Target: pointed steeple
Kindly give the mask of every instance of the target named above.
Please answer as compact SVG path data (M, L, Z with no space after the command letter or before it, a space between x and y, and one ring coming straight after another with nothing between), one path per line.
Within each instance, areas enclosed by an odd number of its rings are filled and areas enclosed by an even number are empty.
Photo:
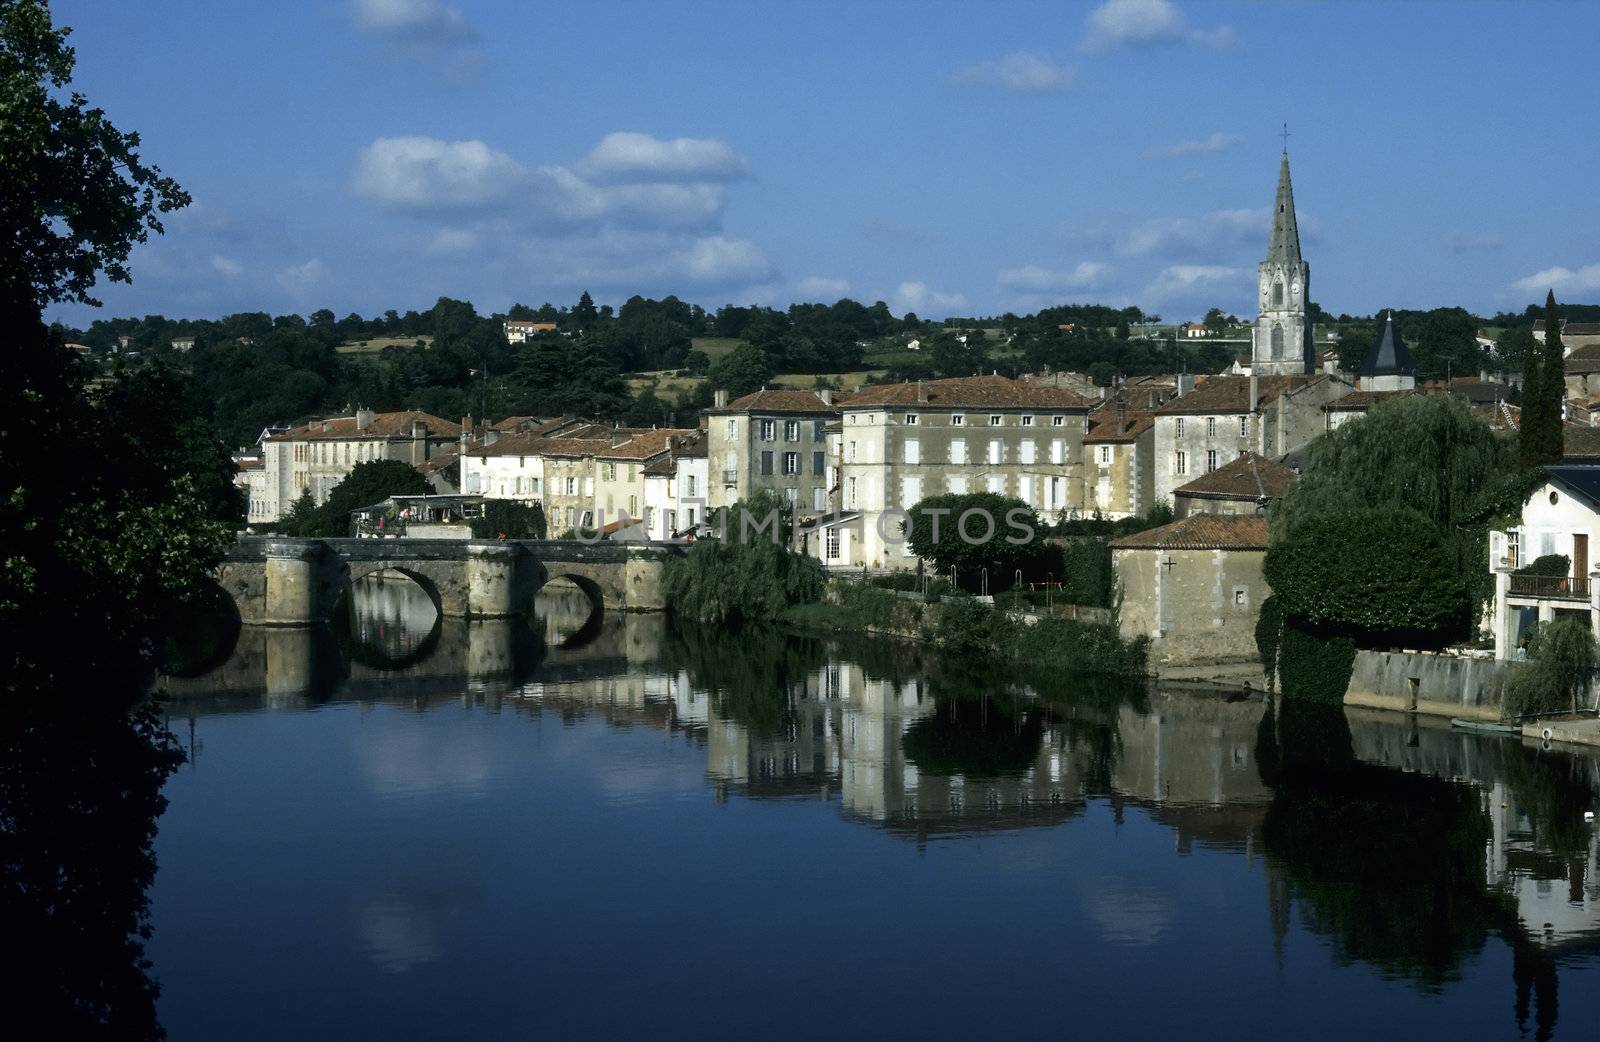
M1392 310L1387 313L1384 327L1374 342L1358 371L1359 376L1409 375L1415 372L1415 362L1395 323Z
M1282 155L1273 216L1273 228L1267 259L1270 264L1298 265L1302 261L1287 152Z

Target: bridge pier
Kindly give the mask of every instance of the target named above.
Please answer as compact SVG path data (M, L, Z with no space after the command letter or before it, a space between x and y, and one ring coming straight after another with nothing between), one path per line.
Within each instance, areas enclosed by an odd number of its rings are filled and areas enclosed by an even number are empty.
M516 614L514 572L518 550L514 545L498 544L468 544L465 563L466 583L466 617L471 618L505 618Z
M263 610L258 621L262 624L280 626L307 626L320 621L317 566L322 544L301 540L269 541L265 548Z

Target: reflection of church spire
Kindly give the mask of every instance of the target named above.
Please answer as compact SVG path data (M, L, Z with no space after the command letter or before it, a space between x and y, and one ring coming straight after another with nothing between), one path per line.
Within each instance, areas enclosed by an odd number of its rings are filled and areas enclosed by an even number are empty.
M1290 922L1291 906L1289 886L1286 876L1273 857L1265 858L1270 927L1273 935L1274 963L1281 973L1283 965L1284 946Z

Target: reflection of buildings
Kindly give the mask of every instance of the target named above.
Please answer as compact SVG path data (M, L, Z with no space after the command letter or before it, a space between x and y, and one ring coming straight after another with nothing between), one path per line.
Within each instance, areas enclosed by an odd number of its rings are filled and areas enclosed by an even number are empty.
M349 621L350 635L356 641L393 659L401 659L415 652L430 636L439 618L437 607L420 585L402 574L380 572L362 578L351 584Z
M1487 855L1487 881L1505 892L1514 900L1517 915L1534 944L1557 949L1600 936L1600 838L1593 827L1586 829L1587 847L1579 857L1559 858L1537 841L1533 820L1513 789L1498 781L1486 792L1487 808L1492 827L1492 838Z

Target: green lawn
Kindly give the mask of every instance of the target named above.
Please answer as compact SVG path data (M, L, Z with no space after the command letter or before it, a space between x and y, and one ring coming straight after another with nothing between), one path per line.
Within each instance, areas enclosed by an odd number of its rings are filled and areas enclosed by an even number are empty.
M419 340L431 345L432 337L424 335L415 337L395 337L377 338L365 341L353 341L342 343L335 348L338 354L354 354L377 353L391 346L411 347Z
M745 341L740 338L696 337L692 339L692 348L704 352L710 359L714 360L729 353Z

